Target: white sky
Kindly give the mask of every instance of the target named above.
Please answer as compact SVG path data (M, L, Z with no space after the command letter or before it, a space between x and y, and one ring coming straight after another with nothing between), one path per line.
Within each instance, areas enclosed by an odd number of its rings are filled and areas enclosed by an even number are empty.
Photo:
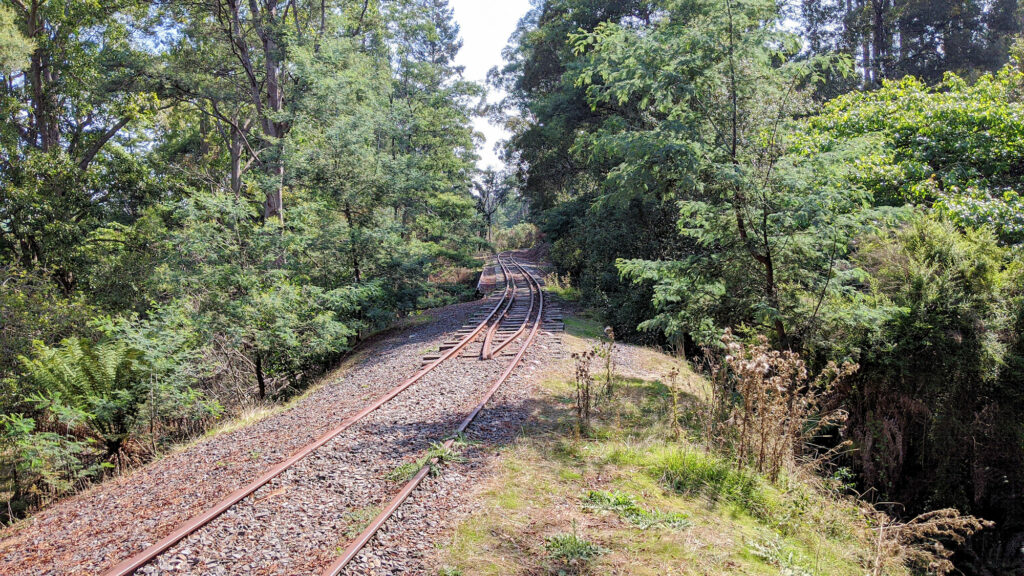
M456 59L457 64L465 67L465 79L473 81L484 82L490 69L503 63L501 52L519 21L530 9L530 0L450 0L463 41L463 46ZM474 122L475 129L485 135L486 141L479 150L480 158L478 165L481 169L489 167L500 168L504 165L494 151L495 144L509 135L500 127L492 125L484 118L477 118ZM491 88L488 100L492 102L499 101L502 95Z

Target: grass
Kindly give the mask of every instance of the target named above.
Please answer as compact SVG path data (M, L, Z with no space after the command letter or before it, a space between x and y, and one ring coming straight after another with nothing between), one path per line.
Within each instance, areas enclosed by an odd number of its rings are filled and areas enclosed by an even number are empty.
M604 336L604 327L595 319L589 317L577 316L566 316L563 319L566 333L577 338L597 340Z
M353 538L357 537L373 519L379 515L382 509L376 506L368 506L370 507L357 508L347 512L342 515L342 519L345 521L347 526L344 533L343 545ZM339 548L339 552L343 550L343 548Z
M648 472L658 476L667 487L681 494L689 496L701 496L713 502L724 500L740 507L750 515L765 518L768 513L768 505L761 480L753 474L743 470L738 470L732 463L704 452L670 447L659 447L649 451L644 455L650 466Z
M570 359L541 374L536 415L514 444L504 448L490 481L476 490L473 515L459 523L440 551L439 564L469 574L551 574L566 573L654 575L702 575L706 574L860 576L867 573L873 545L871 528L854 503L825 492L807 479L789 476L774 483L749 472L737 470L730 459L708 452L692 441L698 433L692 428L678 441L670 417L670 390L656 377L617 377L615 399L598 398L592 437L575 438ZM631 372L638 374L664 374L671 366L679 367L687 411L703 400L708 384L669 355L643 350ZM602 335L601 326L592 319L567 317L565 343L569 352L591 348Z
M582 295L580 289L572 285L567 277L561 277L554 273L550 273L545 276L545 287L546 291L562 300L575 302L580 300Z

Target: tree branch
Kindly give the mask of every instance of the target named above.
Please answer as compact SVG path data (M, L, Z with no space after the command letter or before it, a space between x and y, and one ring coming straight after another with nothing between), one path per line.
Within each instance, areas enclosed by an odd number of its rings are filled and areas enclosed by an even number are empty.
M99 152L106 144L111 139L125 126L131 121L132 116L126 116L120 120L113 126L106 131L100 138L90 146L83 157L79 162L78 166L81 171L86 171L91 163Z

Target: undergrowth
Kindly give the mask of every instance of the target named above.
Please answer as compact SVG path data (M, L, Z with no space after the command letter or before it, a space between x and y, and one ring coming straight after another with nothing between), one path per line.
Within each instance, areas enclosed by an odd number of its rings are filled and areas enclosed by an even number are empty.
M733 355L725 364L741 377L749 376L755 365L777 366L781 378L757 376L732 388L758 397L750 403L728 398L728 381L707 381L670 356L633 348L629 362L609 357L621 348L593 322L577 316L573 331L587 338L565 337L572 353L544 382L536 419L510 449L502 451L501 472L481 496L481 507L457 529L445 561L471 574L552 573L629 574L633 575L708 574L858 576L906 576L922 566L939 574L950 565L944 542L957 542L981 526L972 518L949 513L900 524L844 493L842 476L822 478L796 458L807 431L794 420L821 406L822 395L854 366L830 367L831 372L817 381L806 374L798 357L783 355L760 359L771 352L760 346L730 348ZM597 377L606 383L602 394L589 393L594 381L590 360L605 360ZM790 401L800 406L791 414L779 407ZM593 351L603 343L609 353L608 360ZM611 366L629 366L627 373L608 373Z

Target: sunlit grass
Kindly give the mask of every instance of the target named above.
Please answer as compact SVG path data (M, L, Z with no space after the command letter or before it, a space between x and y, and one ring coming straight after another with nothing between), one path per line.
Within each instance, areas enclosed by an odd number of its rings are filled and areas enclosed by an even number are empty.
M542 406L534 423L503 454L497 476L476 495L480 502L472 517L458 526L450 543L441 550L443 563L467 574L556 573L565 568L550 552L552 538L571 535L604 551L585 560L587 574L771 574L859 576L865 573L871 534L855 506L794 478L783 478L775 484L735 466L730 458L705 451L695 440L698 432L691 428L683 439L676 440L670 421L670 390L657 379L618 377L615 398L598 400L592 436L580 438L574 434L573 389L567 365L551 368L540 382ZM700 402L706 383L687 370L684 383L688 407ZM642 356L643 369L653 373L679 363L669 356L653 353ZM603 335L596 321L565 319L577 334ZM587 345L586 335L569 338L571 347Z

